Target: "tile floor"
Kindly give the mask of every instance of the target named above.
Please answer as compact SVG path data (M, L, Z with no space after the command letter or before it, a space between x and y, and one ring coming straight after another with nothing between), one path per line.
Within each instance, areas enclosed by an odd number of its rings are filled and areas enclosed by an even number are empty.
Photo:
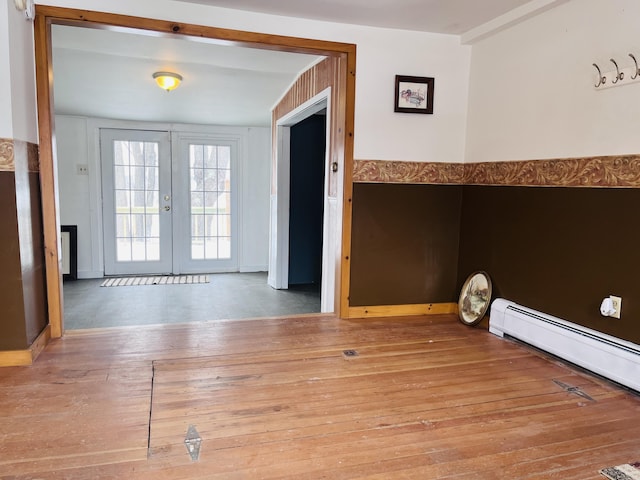
M101 287L102 279L68 281L63 284L65 326L66 330L156 324L180 323L213 320L269 317L320 312L320 297L319 286L313 285L295 286L287 290L276 290L267 285L267 273L227 273L223 274L210 274L210 283L190 285L156 285L121 287Z

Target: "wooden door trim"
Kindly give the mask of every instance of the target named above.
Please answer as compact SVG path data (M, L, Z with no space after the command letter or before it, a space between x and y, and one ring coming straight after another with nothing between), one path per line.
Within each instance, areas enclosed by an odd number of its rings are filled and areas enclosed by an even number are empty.
M339 299L336 314L340 317L348 317L349 273L349 253L351 242L351 208L353 157L353 139L355 100L355 64L356 46L352 44L226 29L185 23L51 6L37 5L34 31L38 120L41 170L41 182L45 259L49 320L52 338L60 338L64 334L61 270L61 260L59 250L59 210L57 200L55 137L53 102L53 80L51 30L51 24L71 25L106 29L148 31L156 35L179 36L196 41L203 41L298 53L304 53L346 58L344 67L339 74L346 85L346 89L338 100L340 108L344 110L345 123L342 127L343 135L335 139L344 158L344 184L342 226L342 239L336 295Z
M169 37L178 36L195 41L202 41L227 45L243 46L296 53L301 53L330 56L346 53L355 53L355 44L310 39L229 29L125 15L68 8L42 5L36 5L36 15L45 17L48 23L75 26L81 26L100 29L138 32L143 31L154 32L154 36L165 34Z

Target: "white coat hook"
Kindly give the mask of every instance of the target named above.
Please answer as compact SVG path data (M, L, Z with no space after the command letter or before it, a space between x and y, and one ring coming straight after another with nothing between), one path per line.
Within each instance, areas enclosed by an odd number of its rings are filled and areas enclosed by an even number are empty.
M640 68L638 68L638 63L635 56L634 55L630 53L629 56L633 59L635 66L633 75L631 77L632 80L635 80L640 72Z
M598 83L594 85L597 88L606 83L606 77L602 75L602 73L600 69L597 64L593 63L593 66L597 69L598 73Z
M24 12L27 20L33 20L35 12L34 0L14 0L15 7L20 11Z
M621 73L617 64L613 58L611 58L610 61L615 65L616 69L616 79L611 81L613 82L611 83L615 84L619 81L623 80L624 76L624 74L622 71Z

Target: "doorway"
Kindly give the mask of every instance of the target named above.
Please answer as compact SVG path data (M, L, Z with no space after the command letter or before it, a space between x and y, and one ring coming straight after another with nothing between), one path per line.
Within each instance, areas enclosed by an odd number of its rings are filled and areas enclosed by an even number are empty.
M233 41L244 45L270 49L301 52L328 56L336 59L334 73L327 77L336 89L335 105L336 117L331 119L332 142L330 148L333 163L339 165L340 177L336 181L339 186L332 211L337 212L331 218L339 222L331 228L332 237L337 248L334 263L337 269L331 275L335 282L336 314L347 316L348 300L348 246L350 242L351 204L345 199L351 195L351 176L353 157L353 131L355 76L355 45L237 31L139 18L95 12L80 11L56 7L38 6L36 21L36 73L40 135L40 151L45 245L48 253L46 257L48 302L53 337L59 337L63 335L62 301L59 269L60 253L58 249L59 225L57 218L55 171L55 154L53 150L54 127L50 72L52 67L51 50L50 23L74 24L97 28L108 26L130 28L145 28L160 36L189 35L215 42L219 39L223 42ZM316 92L312 91L295 100L297 105Z
M330 86L278 120L276 130L277 138L275 175L277 187L272 199L271 228L271 246L269 262L269 284L276 289L285 289L289 288L291 228L290 224L291 204L292 128L317 114L323 113L326 119L331 119L332 103L332 90ZM315 165L314 186L319 189L322 180L323 198L321 213L316 206L316 219L322 217L322 234L320 238L315 233L313 243L319 242L321 250L320 269L321 312L326 313L340 311L336 304L336 289L339 283L335 274L335 259L340 247L339 240L332 232L335 224L342 220L338 211L335 198L331 192L331 176L334 172L330 161L331 137L330 121L325 120L324 145L322 132L316 127L313 134L316 154ZM310 251L304 245L301 252ZM323 174L319 173L321 163ZM299 216L305 217L304 210ZM303 236L301 241L307 240ZM310 263L314 260L306 259Z
M104 254L105 258L104 275L155 274L172 273L172 236L170 140L167 132L112 130L103 129L100 133L102 175Z
M288 285L313 285L320 288L322 275L323 233L326 150L326 110L311 116L292 126L290 132L290 189Z
M206 273L237 270L237 142L232 138L186 137L177 132L112 129L102 128L100 132L101 167L102 171L104 268L105 275Z

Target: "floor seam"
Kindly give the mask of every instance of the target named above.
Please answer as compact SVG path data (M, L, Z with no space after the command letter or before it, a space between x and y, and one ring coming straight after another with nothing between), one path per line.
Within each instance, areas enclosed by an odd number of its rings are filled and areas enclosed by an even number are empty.
M151 373L151 378L150 401L149 409L148 426L148 432L147 453L147 458L150 458L151 454L151 427L153 408L153 402L155 382L155 360L152 360L151 365L152 370Z

